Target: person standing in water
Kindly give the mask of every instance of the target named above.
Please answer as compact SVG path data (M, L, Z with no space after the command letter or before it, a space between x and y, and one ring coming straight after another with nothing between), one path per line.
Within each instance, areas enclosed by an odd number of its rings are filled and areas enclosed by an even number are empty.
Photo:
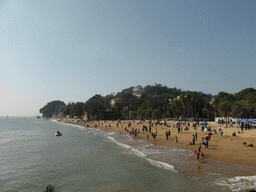
M199 163L199 161L200 153L196 151L195 150L195 154L197 159L197 163Z

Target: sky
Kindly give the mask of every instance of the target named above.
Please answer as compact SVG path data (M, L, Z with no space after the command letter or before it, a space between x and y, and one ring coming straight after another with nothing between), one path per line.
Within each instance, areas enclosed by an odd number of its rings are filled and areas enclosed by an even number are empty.
M39 109L51 101L60 100L66 102L85 102L96 94L104 96L121 91L132 86L162 84L170 88L178 88L183 90L198 91L215 95L222 91L229 93L236 93L248 87L256 88L256 0L125 0L68 0L46 0L42 1L16 0L0 0L0 116L31 116L39 114Z

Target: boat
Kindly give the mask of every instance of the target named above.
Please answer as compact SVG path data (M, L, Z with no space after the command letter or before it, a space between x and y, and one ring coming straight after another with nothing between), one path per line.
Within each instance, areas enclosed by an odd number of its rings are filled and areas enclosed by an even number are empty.
M62 135L58 130L56 134L55 132L55 136L61 136Z

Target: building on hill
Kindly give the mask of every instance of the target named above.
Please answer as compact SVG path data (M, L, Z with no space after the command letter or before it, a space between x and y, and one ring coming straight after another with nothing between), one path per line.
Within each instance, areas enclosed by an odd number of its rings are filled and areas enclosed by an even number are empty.
M114 106L117 101L121 99L119 98L115 98L110 101L110 105Z
M116 110L118 110L118 107L113 105L111 105L105 110L107 111L111 111L109 112Z
M132 95L133 95L137 97L141 97L142 92L143 90L142 86L139 85L133 89Z
M131 112L137 109L137 107L132 105L128 105L128 106L123 107L122 111L122 115L124 119L131 119Z

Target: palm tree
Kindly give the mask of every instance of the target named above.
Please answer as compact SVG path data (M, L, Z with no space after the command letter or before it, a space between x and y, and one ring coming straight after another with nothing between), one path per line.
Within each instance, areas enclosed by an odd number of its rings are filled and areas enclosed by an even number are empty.
M228 116L230 115L232 103L231 102L226 100L227 101L224 101L220 102L218 106L220 111L220 113L222 113L226 118L226 126L227 128L228 120Z
M234 103L231 108L231 115L236 118L247 118L248 114L247 116L247 111L243 101L238 101Z

